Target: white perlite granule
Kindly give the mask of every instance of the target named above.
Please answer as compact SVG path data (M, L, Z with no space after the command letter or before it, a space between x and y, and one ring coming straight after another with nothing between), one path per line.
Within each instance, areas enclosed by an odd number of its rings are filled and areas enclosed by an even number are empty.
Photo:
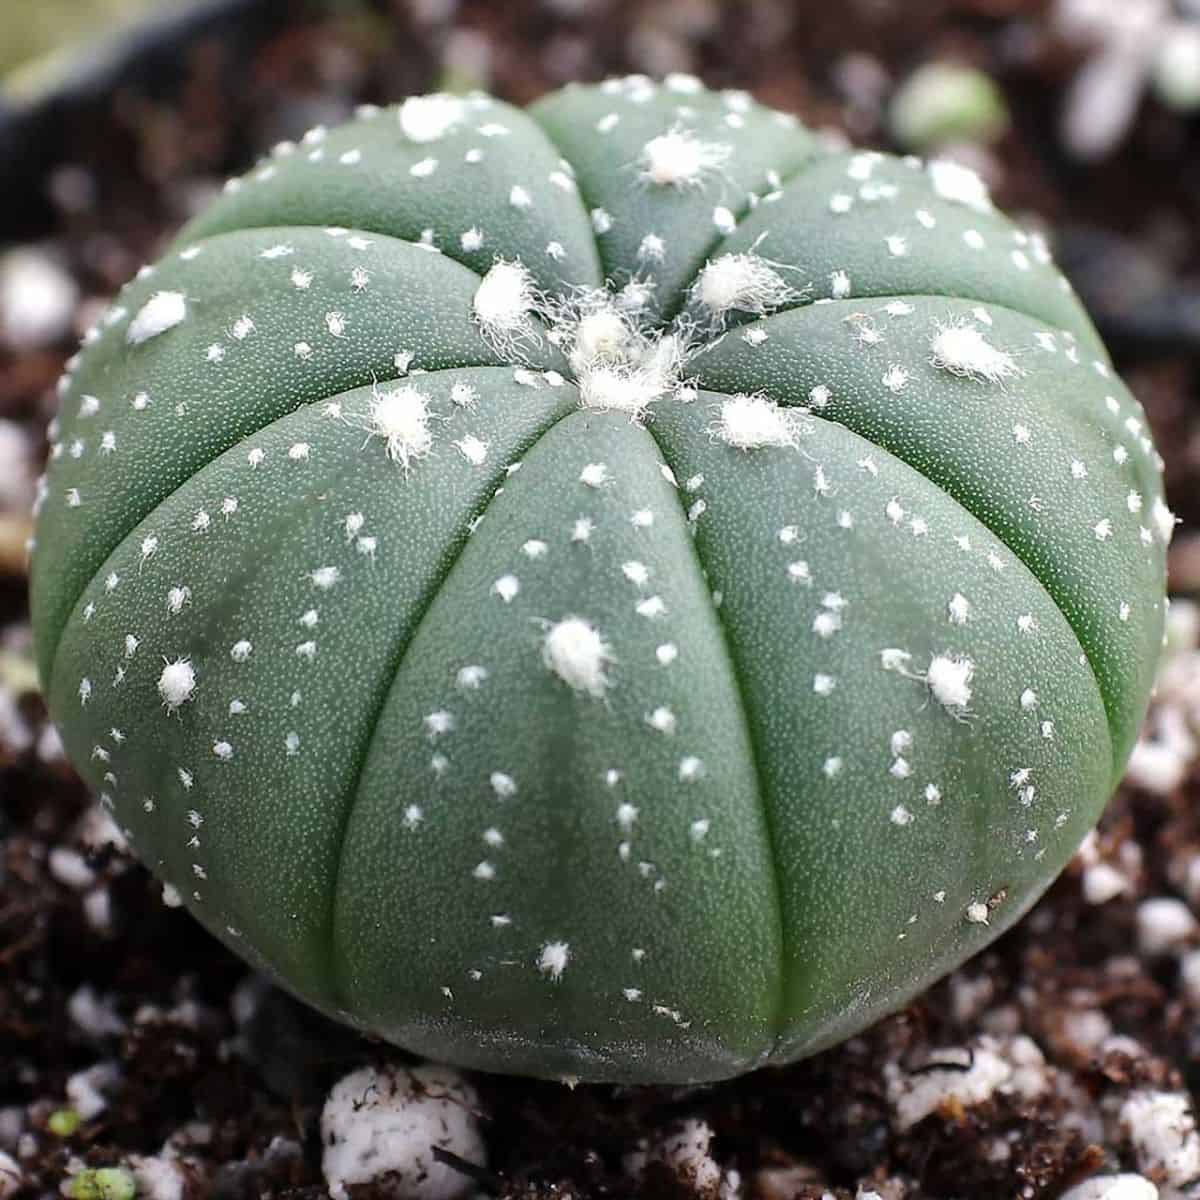
M348 1200L347 1186L387 1179L403 1200L454 1200L472 1190L472 1179L434 1158L435 1146L482 1167L487 1157L477 1118L478 1096L456 1071L433 1064L409 1070L401 1067L363 1068L344 1077L332 1088L322 1111L323 1170L332 1200Z
M3 1151L0 1151L0 1200L6 1200L15 1195L23 1187L24 1179L20 1166L11 1156Z
M1158 1200L1159 1192L1156 1186L1143 1176L1134 1174L1120 1174L1094 1177L1075 1186L1061 1196L1061 1200Z
M932 1051L928 1065L921 1072L906 1074L893 1062L886 1065L888 1093L899 1129L908 1130L950 1100L968 1107L985 1102L998 1092L1005 1094L1015 1093L1026 1099L1036 1096L1048 1086L1044 1058L1035 1043L1027 1037L1014 1038L1007 1044L985 1035L970 1047L960 1047ZM945 1070L937 1069L938 1064L944 1064Z
M1133 1146L1138 1166L1145 1172L1162 1176L1164 1182L1173 1186L1181 1186L1200 1177L1200 1138L1197 1134L1188 1096L1183 1092L1135 1091L1121 1106L1119 1119Z

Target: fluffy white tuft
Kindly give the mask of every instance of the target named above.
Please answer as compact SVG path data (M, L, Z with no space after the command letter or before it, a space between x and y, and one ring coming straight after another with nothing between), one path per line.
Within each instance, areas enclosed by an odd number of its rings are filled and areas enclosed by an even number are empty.
M563 305L552 317L551 339L566 352L585 408L628 412L637 420L652 402L679 391L686 349L679 335L649 337L638 328L631 313L618 307L605 293L586 292Z
M946 708L961 714L966 712L972 697L971 683L975 669L973 661L968 658L946 654L933 656L927 672L926 681L935 699Z
M129 345L139 345L158 336L181 323L187 315L186 299L183 293L172 291L158 291L140 309L129 324L126 335Z
M641 168L639 179L657 186L681 188L701 186L706 175L722 168L733 152L729 144L702 141L692 131L676 126L644 144L639 163Z
M432 447L433 437L430 425L429 396L410 385L405 385L386 391L376 390L369 404L369 434L383 438L388 456L407 470L413 460L426 456Z
M559 981L570 959L569 944L564 942L553 942L543 945L538 961L538 969L553 981Z
M751 395L736 395L722 402L719 418L715 426L716 435L728 445L741 449L753 449L770 446L779 447L795 446L796 432L789 415L784 409L764 397Z
M531 313L537 306L538 300L531 273L521 262L498 259L483 277L473 297L473 311L485 337L502 356L511 352L517 342L537 336Z
M185 657L172 661L167 661L160 675L158 683L158 691L168 711L172 712L193 698L196 688L196 676L194 668L190 660Z
M1020 369L1012 355L992 345L972 321L960 319L937 325L936 334L931 338L932 364L959 377L978 379L991 383L999 383L1020 374Z
M763 316L801 298L801 293L790 286L767 261L752 253L729 253L707 261L693 286L693 294L702 306L718 321L733 310Z
M613 661L610 647L595 628L587 621L578 617L569 616L549 627L543 640L542 655L545 665L574 690L585 693L596 699L602 698L611 681L606 674L606 667Z

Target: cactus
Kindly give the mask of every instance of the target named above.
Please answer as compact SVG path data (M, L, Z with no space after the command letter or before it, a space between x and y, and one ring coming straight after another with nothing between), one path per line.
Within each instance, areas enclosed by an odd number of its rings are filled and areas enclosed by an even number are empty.
M1144 712L1164 629L1164 554L1173 524L1145 420L1042 241L999 216L977 176L959 166L828 149L788 116L679 76L567 87L523 112L486 97L419 97L281 147L199 216L120 296L67 373L36 530L31 593L40 673L70 756L155 870L214 934L317 1009L416 1052L471 1068L631 1082L713 1080L816 1052L895 1009L1013 924L1062 868L1114 788Z

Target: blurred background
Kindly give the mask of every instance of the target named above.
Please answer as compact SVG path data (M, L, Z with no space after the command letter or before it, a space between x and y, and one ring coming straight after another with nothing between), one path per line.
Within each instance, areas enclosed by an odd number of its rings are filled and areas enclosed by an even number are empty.
M858 1196L1060 1197L1079 1173L1146 1158L1104 1111L1105 1098L1138 1083L1175 1095L1200 1088L1200 615L1191 600L1200 592L1200 0L121 0L0 0L0 1151L15 1154L31 1194L55 1194L65 1170L158 1152L184 1173L163 1196L320 1195L311 1114L330 1066L363 1057L363 1046L262 986L186 917L171 911L73 778L36 694L25 598L27 515L62 366L109 299L225 181L281 141L417 91L485 89L520 105L563 83L621 73L693 72L715 87L743 87L839 142L956 158L981 172L1000 206L1046 233L1148 413L1166 464L1169 505L1182 517L1170 555L1173 621L1156 704L1120 795L1061 883L1016 931L905 1014L855 1043L765 1081L758 1076L718 1092L707 1108L725 1154L763 1197ZM494 1152L515 1196L519 1186L621 1192L621 1149L678 1111L674 1100L599 1098L517 1081L492 1081ZM904 1130L889 1113L882 1076L920 1058L919 1047L1028 1033L1053 1065L1056 1108L999 1110L948 1133Z

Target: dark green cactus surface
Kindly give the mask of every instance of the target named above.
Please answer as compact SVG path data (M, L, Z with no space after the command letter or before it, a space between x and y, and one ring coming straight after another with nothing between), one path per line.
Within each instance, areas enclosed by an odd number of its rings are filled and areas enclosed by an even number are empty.
M191 223L164 257L127 286L68 372L39 509L31 588L40 670L69 754L151 867L214 934L317 1008L416 1052L475 1068L630 1082L711 1080L818 1051L895 1009L1017 920L1062 868L1114 789L1147 703L1163 632L1165 548L1173 527L1145 420L1043 243L996 213L979 178L960 166L841 151L746 97L675 77L566 88L523 112L487 98L420 97L281 147Z

